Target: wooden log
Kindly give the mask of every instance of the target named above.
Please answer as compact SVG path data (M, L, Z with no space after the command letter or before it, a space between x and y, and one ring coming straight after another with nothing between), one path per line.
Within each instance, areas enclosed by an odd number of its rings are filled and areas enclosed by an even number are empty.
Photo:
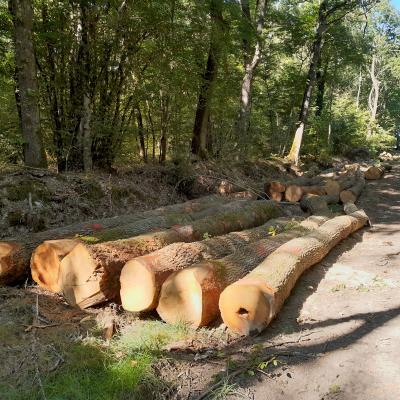
M344 204L350 202L355 203L363 190L365 185L365 181L364 176L360 174L356 177L355 184L347 190L343 190L340 194L340 199Z
M238 200L230 203L215 203L205 204L205 207L200 207L198 211L192 213L188 212L178 213L167 213L144 219L137 220L131 223L109 229L105 229L95 232L88 236L84 235L69 239L49 240L42 243L33 251L30 264L32 277L40 286L48 290L56 292L61 291L58 282L58 278L61 259L71 252L78 243L85 243L86 245L97 244L108 241L133 237L147 232L156 231L178 224L183 224L217 214L223 212L239 209L247 203L247 200Z
M323 259L338 243L346 238L351 234L364 226L368 218L365 213L357 211L349 215L336 217L326 222L316 230L303 237L294 239L281 246L271 254L256 268L245 277L224 289L219 300L219 306L224 323L232 330L243 335L248 335L251 331L264 329L277 314L301 275L306 270Z
M300 203L301 208L305 211L311 212L311 215L333 216L331 211L328 206L328 204L334 204L339 202L339 194L334 195L330 195L318 196L310 194L312 195L304 195Z
M385 168L381 166L370 166L364 173L365 179L370 180L376 180L381 179L385 171Z
M299 202L303 195L303 193L302 186L293 184L288 186L287 187L285 191L285 197L286 201L293 202Z
M327 218L314 216L304 221L300 225L284 233L252 243L221 259L208 261L186 268L171 275L162 285L157 312L163 320L169 323L175 323L179 321L187 322L196 328L207 325L219 315L218 304L219 296L225 287L244 276L261 262L273 251L288 240L303 235L324 222Z
M138 257L127 262L122 269L120 279L121 288L120 295L122 305L125 310L138 312L151 310L157 307L159 294L162 286L168 276L175 272L206 259L220 258L232 253L245 245L279 232L292 221L287 218L280 218L274 220L270 220L265 224L258 227L238 232L234 232L192 243L175 243L144 256Z
M172 243L181 242L191 242L202 239L204 235L218 235L237 230L244 229L259 225L280 213L280 210L275 203L264 201L253 201L248 204L242 203L235 211L231 211L194 221L189 225L176 227L162 231L142 235L127 239L114 241L91 245L80 243L74 247L72 251L63 258L60 264L59 286L65 298L69 304L84 308L110 300L119 300L120 286L120 276L121 270L125 263L134 258L162 248Z
M0 242L0 284L10 284L15 282L26 276L29 271L30 260L33 250L42 243L47 240L52 240L68 238L73 238L77 235L93 235L108 229L142 220L147 218L161 216L167 214L188 214L210 208L212 205L228 203L232 200L228 197L223 197L215 195L211 195L199 199L173 205L161 207L157 209L131 214L107 218L91 220L59 228L47 230L42 232L25 235L15 240L8 240Z

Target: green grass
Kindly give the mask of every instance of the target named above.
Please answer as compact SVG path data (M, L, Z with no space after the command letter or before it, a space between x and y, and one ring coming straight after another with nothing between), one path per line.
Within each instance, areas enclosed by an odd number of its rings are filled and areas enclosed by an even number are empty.
M57 344L64 361L54 372L47 372L43 364L38 361L37 370L31 369L28 379L24 378L22 382L15 382L0 383L0 399L5 400L91 400L160 399L168 384L155 374L151 365L162 356L162 347L171 342L182 339L188 336L190 330L185 324L167 325L158 321L136 321L130 325L124 328L120 334L107 342L95 336L95 331L85 339L67 343L61 343Z

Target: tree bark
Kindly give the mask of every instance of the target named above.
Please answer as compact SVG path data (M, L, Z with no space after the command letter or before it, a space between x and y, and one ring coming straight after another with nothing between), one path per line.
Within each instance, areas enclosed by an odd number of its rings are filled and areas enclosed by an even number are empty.
M368 127L367 133L369 137L372 135L373 125L375 124L379 102L380 82L378 78L377 67L378 62L377 58L374 54L372 57L371 66L369 70L370 75L372 84L368 99L368 105L370 113L370 121Z
M192 154L202 159L207 158L207 136L209 135L208 128L209 121L211 100L216 79L221 48L222 35L224 23L222 12L223 4L223 0L210 0L211 33L210 40L210 44L206 67L201 79L201 85L198 100L193 130L191 148Z
M357 211L349 215L336 217L326 222L319 228L303 237L291 240L277 249L271 254L256 268L242 279L225 288L219 299L219 307L224 323L232 330L242 335L246 335L255 330L262 331L277 314L290 294L297 281L303 272L320 261L340 242L356 231L362 228L369 220L363 211Z
M14 28L13 34L15 50L15 55L17 86L19 92L20 106L20 120L23 139L24 139L23 150L25 164L32 167L47 167L47 163L40 125L39 102L39 93L36 72L36 65L32 34L33 24L33 17L32 2L29 0L9 0L9 9L12 16Z
M151 310L157 307L160 290L162 285L171 274L206 259L220 258L234 252L245 245L269 236L274 232L281 231L290 222L286 217L270 221L258 227L243 231L233 232L222 236L212 237L195 243L175 243L147 255L136 258L125 264L122 270L120 279L121 287L120 293L122 305L125 310L138 312Z
M252 87L255 71L261 58L261 37L264 26L265 16L267 4L267 0L258 0L256 15L257 20L255 32L256 36L256 43L254 49L253 55L250 59L249 54L245 54L245 61L244 65L245 73L242 81L239 114L236 124L236 135L239 142L244 143L247 137L250 126L250 121L252 102ZM243 18L250 18L250 13L248 0L241 0L242 10ZM248 44L244 43L245 51L248 52Z
M341 200L343 204L348 203L355 203L363 190L365 185L365 180L363 175L360 175L356 177L354 185L349 188L349 189L341 191L340 196L340 200Z
M139 106L138 104L135 108L136 119L137 123L138 134L140 153L140 155L145 163L147 163L147 152L145 142L145 138L143 122L142 114Z
M323 36L327 28L326 15L327 1L323 0L320 6L318 20L315 37L312 48L311 59L308 73L300 112L296 130L291 149L287 157L289 161L298 166L301 147L305 128L310 111L312 94L316 79L317 67L320 61L323 40Z
M78 244L62 259L59 269L59 286L69 304L84 308L110 300L118 300L120 291L120 273L125 263L132 259L162 248L172 243L181 242L190 242L201 240L205 234L214 236L240 229L256 226L275 216L279 213L278 207L272 202L251 202L246 206L237 202L231 211L215 213L212 218L208 217L193 222L189 225L176 227L162 231L141 235L127 239L89 245L82 242Z
M203 262L173 274L168 278L162 286L157 311L161 318L168 323L186 322L196 328L207 325L218 317L219 313L218 306L218 299L224 288L244 276L259 264L271 253L282 244L295 237L301 236L318 226L327 219L319 217L313 217L301 223L298 227L272 237L254 242L221 259Z
M179 214L194 213L214 206L218 204L223 204L231 201L231 198L213 195L184 203L163 207L153 210L116 217L92 220L46 231L27 235L14 241L4 241L0 242L0 284L8 284L16 282L25 277L28 271L33 250L45 241L56 240L67 238L73 238L78 235L82 235L91 237L106 229L113 228L145 219L160 216L167 214ZM50 253L48 257L54 257Z
M230 210L245 206L246 201L237 201L226 204L222 204L218 203L214 206L205 208L193 213L168 213L134 221L131 223L122 222L120 226L95 232L90 236L83 236L76 238L75 243L83 243L88 246L118 239L124 239L129 238L149 232L156 231L180 224L187 224L193 221L223 212L229 212ZM57 286L57 282L52 278L58 276L58 271L60 267L59 259L69 254L72 250L70 240L65 239L55 240L45 241L34 250L31 260L31 270L33 279L41 286L58 292ZM57 249L58 254L58 258L53 255L53 249ZM64 248L63 252L60 250Z

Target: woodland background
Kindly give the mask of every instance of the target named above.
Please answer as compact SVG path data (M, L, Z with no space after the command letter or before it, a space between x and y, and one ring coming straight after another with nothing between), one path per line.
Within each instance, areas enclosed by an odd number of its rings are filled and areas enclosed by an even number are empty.
M101 169L105 170L140 162L180 161L190 159L251 159L289 154L296 129L304 128L301 154L311 154L322 158L337 154L344 154L354 147L365 146L374 151L393 146L400 121L400 14L388 1L307 0L303 1L227 0L191 1L181 0L136 1L42 0L0 0L0 132L1 162L7 164L50 165L62 171ZM292 146L291 159L296 162L296 155Z

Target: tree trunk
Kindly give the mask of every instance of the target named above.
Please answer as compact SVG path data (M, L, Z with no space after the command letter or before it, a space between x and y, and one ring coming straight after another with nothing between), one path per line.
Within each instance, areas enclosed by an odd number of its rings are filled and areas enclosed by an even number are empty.
M378 75L376 70L378 61L376 56L374 54L372 57L371 66L369 70L372 83L372 86L369 94L368 103L370 114L370 120L367 133L369 137L372 135L373 125L375 124L379 102L380 82L378 79Z
M186 322L197 328L208 324L217 318L219 314L218 305L218 299L224 288L247 274L282 244L295 237L301 236L320 225L326 218L312 217L290 231L273 237L256 241L221 259L201 263L173 274L165 282L162 287L157 312L163 320L169 323Z
M206 259L223 257L254 241L270 236L272 232L280 231L290 222L286 217L275 220L270 220L264 225L247 230L210 238L195 243L175 243L147 255L133 259L124 265L120 276L121 289L120 293L122 305L125 310L138 312L151 310L157 307L160 290L162 285L171 274Z
M147 152L145 144L145 138L143 122L142 114L139 106L138 104L135 108L136 117L139 141L140 155L145 163L147 163Z
M69 304L84 308L110 300L118 300L120 292L120 273L125 263L132 259L162 248L172 243L181 242L191 242L200 240L206 235L217 235L240 229L253 227L262 224L271 217L276 216L279 212L278 207L271 202L251 202L246 206L237 202L230 212L220 212L212 216L195 221L189 225L176 227L162 231L141 235L127 239L89 245L82 242L75 246L73 250L62 259L59 269L59 286Z
M27 235L15 241L7 241L0 242L0 284L8 284L16 282L25 276L29 270L30 260L34 249L45 241L76 237L78 235L87 235L91 237L104 230L146 219L169 214L175 214L197 212L214 206L218 204L223 204L232 200L228 197L223 197L214 195L210 195L199 199L179 204L163 207L153 210L102 219L92 220L46 231ZM48 257L54 257L50 253Z
M249 57L249 54L245 54L245 65L244 63L245 73L243 79L241 88L240 107L238 119L236 125L236 135L239 142L244 143L247 138L250 125L250 121L252 101L252 88L254 73L259 63L261 56L261 36L264 24L267 2L266 0L259 0L257 6L256 42L252 58ZM249 18L250 14L248 0L241 0L242 8L242 13L245 18ZM244 43L245 51L247 52L249 46Z
M357 211L349 215L336 217L326 222L319 228L303 237L291 240L277 249L271 254L256 268L245 277L226 288L221 295L219 301L219 307L224 323L232 330L243 335L248 335L251 331L264 329L277 314L303 272L320 261L340 242L356 231L362 228L368 222L368 217L362 211Z
M210 14L212 27L210 40L210 44L206 66L205 70L202 76L193 130L191 148L191 153L202 159L207 158L207 146L208 126L210 111L210 107L214 85L217 77L217 69L219 60L223 29L224 23L222 14L223 4L223 0L210 0Z
M316 106L316 116L321 116L324 108L325 88L327 71L328 69L328 61L325 62L325 66L322 70L321 61L321 56L320 58L319 65L317 69L316 78L317 85Z
M20 112L22 136L24 140L23 151L25 164L32 167L47 167L47 163L45 151L42 140L42 136L40 126L39 103L39 93L36 72L36 66L34 49L32 36L33 22L33 17L32 2L29 0L9 0L9 9L13 19L14 30L13 34L15 49L15 60L17 72L16 76L20 102Z
M291 149L287 157L289 161L297 165L298 166L301 147L305 128L310 111L312 94L316 79L317 67L320 61L323 40L323 36L327 28L326 17L326 6L327 8L326 0L323 0L320 5L318 21L315 38L313 43L311 59L302 103L296 130Z

